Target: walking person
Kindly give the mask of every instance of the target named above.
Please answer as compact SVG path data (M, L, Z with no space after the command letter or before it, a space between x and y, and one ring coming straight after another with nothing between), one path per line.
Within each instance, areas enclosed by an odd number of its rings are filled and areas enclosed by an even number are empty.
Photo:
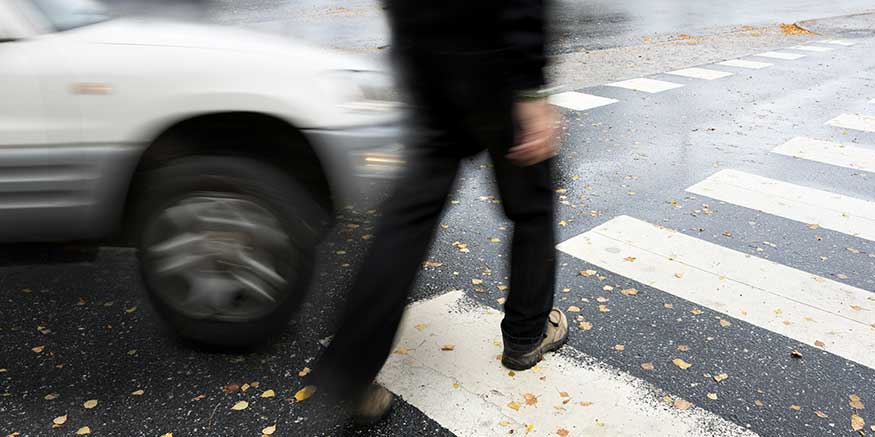
M504 211L513 224L510 289L501 326L504 344L503 365L518 372L533 367L546 352L560 348L567 340L568 324L564 314L553 307L555 274L553 190L551 186L551 161L557 152L555 139L558 116L545 100L545 0L386 0L393 37L393 51L412 102L417 126L407 173L384 206L375 231L373 244L353 285L337 333L313 372L317 388L345 401L357 422L372 423L384 417L391 409L393 394L373 382L391 351L411 287L430 248L432 238L462 160L486 149L492 160Z

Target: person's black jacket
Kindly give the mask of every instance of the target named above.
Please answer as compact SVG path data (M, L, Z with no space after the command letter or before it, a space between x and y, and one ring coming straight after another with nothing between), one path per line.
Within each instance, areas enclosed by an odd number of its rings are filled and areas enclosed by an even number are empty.
M402 50L482 54L486 56L494 56L503 68L501 72L512 89L518 91L535 89L545 85L544 67L546 63L545 46L546 41L545 18L546 0L385 0L393 33L393 45Z

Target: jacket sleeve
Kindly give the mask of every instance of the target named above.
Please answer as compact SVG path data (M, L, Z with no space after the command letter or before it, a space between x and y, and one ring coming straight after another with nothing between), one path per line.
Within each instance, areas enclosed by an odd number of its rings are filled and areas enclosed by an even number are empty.
M546 0L504 0L500 17L500 24L503 42L507 48L508 73L510 84L514 91L530 90L542 87L547 83L544 70L546 66Z

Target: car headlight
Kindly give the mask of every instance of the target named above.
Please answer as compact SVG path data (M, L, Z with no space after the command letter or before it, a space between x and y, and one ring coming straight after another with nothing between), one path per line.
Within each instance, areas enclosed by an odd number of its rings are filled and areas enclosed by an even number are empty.
M328 86L334 87L333 92L341 98L339 105L342 109L354 112L391 112L401 108L400 98L391 75L383 72L363 70L341 70L331 72L326 75Z

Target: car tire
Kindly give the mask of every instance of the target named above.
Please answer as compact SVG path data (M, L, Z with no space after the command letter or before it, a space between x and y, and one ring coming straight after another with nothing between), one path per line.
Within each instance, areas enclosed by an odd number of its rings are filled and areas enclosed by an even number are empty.
M140 175L133 193L136 204L138 255L146 291L157 312L179 336L197 343L215 346L242 347L263 343L284 329L306 295L313 273L314 248L323 234L328 214L291 175L274 166L255 159L230 156L193 156L173 160Z

